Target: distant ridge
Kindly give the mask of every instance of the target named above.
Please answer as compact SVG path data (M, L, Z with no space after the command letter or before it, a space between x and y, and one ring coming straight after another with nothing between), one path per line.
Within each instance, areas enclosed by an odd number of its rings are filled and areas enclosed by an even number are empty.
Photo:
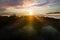
M51 13L46 13L49 14L60 14L60 12L49 12Z

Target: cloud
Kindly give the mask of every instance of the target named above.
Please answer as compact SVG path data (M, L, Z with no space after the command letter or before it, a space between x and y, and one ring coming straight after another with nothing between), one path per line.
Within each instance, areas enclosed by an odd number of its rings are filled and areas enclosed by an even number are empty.
M39 6L37 7L44 6L51 4L53 5L57 3L58 2L60 1L58 0L59 1L55 0L35 0L36 2L37 3L32 6Z
M11 6L22 5L23 1L24 0L0 0L0 6Z
M0 7L3 6L15 6L20 5L24 5L28 4L33 3L33 0L0 0Z
M24 6L30 5L31 4L35 2L32 0L24 0L23 3Z
M11 8L11 9L15 8L14 9L15 12L15 9L19 9L23 8L21 9L28 8L33 7L31 8L36 7L36 8L39 7L44 6L48 6L48 4L53 4L57 2L57 3L60 2L60 0L0 0L0 7L1 9L0 10L3 9ZM23 6L24 4L24 8ZM30 6L28 6L29 4ZM10 7L14 7L12 8ZM31 4L32 5L30 5L30 4Z
M5 8L0 8L0 12L2 12L6 10Z
M59 2L60 0L0 0L0 7L3 6L1 7L8 6L15 6L20 5L20 6L24 5L24 6L34 3L36 3L35 7L36 6L38 5L39 6L40 5L42 5L40 6L45 5L50 3L46 3L47 1L52 2L56 1ZM45 4L44 5L44 3L45 3Z
M28 1L30 0L25 0L23 3L24 7L22 8L27 8L34 7L38 7L45 6L57 4L59 1L60 0L37 0L31 1L33 0ZM32 5L29 5L30 4ZM27 5L29 6L26 6Z

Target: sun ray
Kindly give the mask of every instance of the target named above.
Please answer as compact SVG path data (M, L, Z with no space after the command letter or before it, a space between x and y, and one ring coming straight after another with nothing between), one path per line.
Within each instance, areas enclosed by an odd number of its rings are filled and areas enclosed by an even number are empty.
M44 18L36 16L34 16L36 19L42 23L46 22L45 21Z

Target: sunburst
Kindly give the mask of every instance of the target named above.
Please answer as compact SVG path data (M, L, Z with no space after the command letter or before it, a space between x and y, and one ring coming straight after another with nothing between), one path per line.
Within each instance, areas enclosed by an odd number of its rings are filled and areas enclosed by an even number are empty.
M32 16L33 14L33 10L29 9L31 10L28 10L28 15Z

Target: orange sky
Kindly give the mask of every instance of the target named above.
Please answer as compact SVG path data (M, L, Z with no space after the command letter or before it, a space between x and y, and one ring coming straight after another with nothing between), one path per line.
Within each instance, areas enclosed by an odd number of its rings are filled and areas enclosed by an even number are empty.
M24 0L23 3L24 6L27 6L35 2L32 1L34 0Z

